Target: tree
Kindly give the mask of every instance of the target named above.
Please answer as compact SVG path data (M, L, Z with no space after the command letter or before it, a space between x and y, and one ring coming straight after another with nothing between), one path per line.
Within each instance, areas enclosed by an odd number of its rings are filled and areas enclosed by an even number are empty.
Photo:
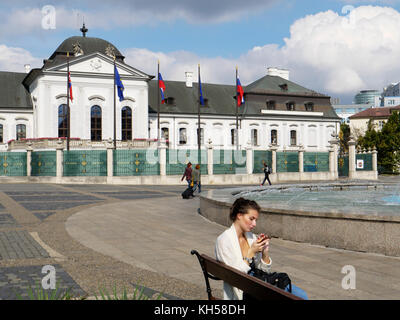
M382 172L398 173L400 165L400 121L399 112L394 111L382 128L382 130L377 132L374 128L371 121L369 122L367 130L364 135L358 139L358 145L365 149L376 147L378 154L378 167L380 167Z
M348 143L350 139L350 126L345 123L342 123L340 126L339 139L340 149L340 153L348 152L349 150Z

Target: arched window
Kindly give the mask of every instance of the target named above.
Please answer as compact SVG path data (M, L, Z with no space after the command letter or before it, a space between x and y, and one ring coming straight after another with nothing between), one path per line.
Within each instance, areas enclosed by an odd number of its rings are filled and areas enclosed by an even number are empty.
M94 141L101 141L102 139L102 111L100 107L98 106L93 106L91 109L91 140Z
M276 101L270 100L269 100L266 102L267 110L276 110Z
M63 104L59 106L58 111L58 136L59 138L64 137L68 137L68 106L65 104Z
M132 111L130 107L123 107L121 113L122 124L121 129L122 127L122 141L127 141L132 140Z
M277 130L273 129L275 130L271 130L271 144L276 145L278 140Z
M291 101L287 103L286 104L287 110L290 111L294 111L296 110L295 103L296 102Z
M26 139L26 125L24 124L18 124L16 127L16 138L17 140Z
M258 144L258 130L256 129L252 129L251 132L251 145L253 146L257 146Z
M290 145L292 146L296 146L297 144L297 132L295 130L291 130L290 133Z
M0 143L3 143L4 138L3 137L3 126L4 125L0 124Z
M187 133L186 128L180 128L179 131L179 144L181 144L182 145L187 144Z

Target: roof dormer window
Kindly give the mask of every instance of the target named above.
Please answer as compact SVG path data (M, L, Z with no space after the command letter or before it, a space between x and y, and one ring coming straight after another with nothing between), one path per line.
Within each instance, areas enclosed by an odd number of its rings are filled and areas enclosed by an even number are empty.
M166 104L170 106L176 105L175 104L175 98L173 97L167 97L166 100Z
M288 91L288 85L285 83L278 86L280 87L282 91Z

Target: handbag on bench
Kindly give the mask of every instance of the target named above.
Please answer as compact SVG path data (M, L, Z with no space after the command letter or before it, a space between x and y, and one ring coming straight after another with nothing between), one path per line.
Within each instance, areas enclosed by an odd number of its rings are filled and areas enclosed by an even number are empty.
M275 272L271 273L268 273L255 267L254 259L250 264L251 269L248 272L248 274L257 278L263 281L273 285L283 290L285 290L288 286L288 290L291 294L292 293L292 289L291 280L287 273L279 273ZM254 300L254 298L244 292L243 295L243 300Z

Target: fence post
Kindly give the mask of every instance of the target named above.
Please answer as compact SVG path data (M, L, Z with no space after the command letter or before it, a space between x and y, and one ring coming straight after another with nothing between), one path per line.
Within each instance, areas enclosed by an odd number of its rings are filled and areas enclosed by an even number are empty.
M27 177L31 177L32 168L31 164L32 158L32 152L33 150L32 146L32 142L28 141L27 144L27 149L26 147L27 153Z
M330 157L329 165L329 169L333 179L335 180L339 178L338 169L338 158L339 140L336 135L332 132L332 140L329 141L331 148L329 151L332 158L332 160Z
M272 152L272 162L271 166L273 175L274 173L277 174L277 160L276 153L278 149L278 145L274 144L270 144L269 147Z
M208 169L208 175L209 177L213 175L213 163L214 165L213 150L212 141L210 138L208 141L207 149Z
M300 180L302 177L303 172L304 174L304 152L305 150L303 145L300 145L299 147L298 154L299 170L300 176Z
M356 177L356 170L355 166L356 162L356 152L355 147L356 143L353 137L351 135L349 142L348 141L349 149L349 179L355 179Z
M377 159L377 155L378 153L375 147L374 147L372 151L372 170L374 171L375 175L375 179L378 179L378 172Z
M63 175L63 155L64 143L63 143L60 138L57 142L56 151L56 178L57 182L61 182L60 180L62 179Z
M165 139L162 139L158 147L159 156L160 166L160 176L166 176L166 150L167 148Z
M253 173L253 149L251 145L251 142L249 141L247 146L246 147L246 172L249 176L250 175Z
M114 167L114 147L113 142L110 138L106 143L107 147L107 177L113 177L114 175L113 169Z

